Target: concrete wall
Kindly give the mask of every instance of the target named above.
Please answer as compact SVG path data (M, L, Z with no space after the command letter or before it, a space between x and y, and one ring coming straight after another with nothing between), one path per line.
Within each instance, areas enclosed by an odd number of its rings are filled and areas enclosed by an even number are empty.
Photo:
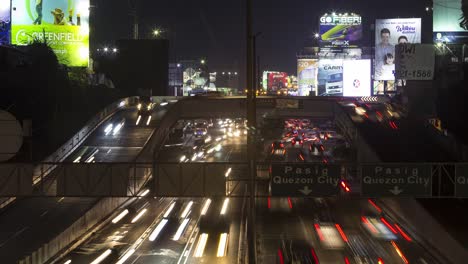
M61 251L64 248L83 235L94 226L100 222L104 216L108 216L128 198L106 198L101 200L80 218L58 236L34 252L29 256L19 261L20 264L39 264L46 263L51 258Z

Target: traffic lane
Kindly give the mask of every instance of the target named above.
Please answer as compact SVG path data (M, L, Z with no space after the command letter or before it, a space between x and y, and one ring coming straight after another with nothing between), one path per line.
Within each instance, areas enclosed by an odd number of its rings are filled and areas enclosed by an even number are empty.
M85 212L91 208L95 201L93 198L67 198L62 199L60 198L30 198L23 200L19 200L0 216L0 255L5 263L14 263L28 253L32 252L52 239L70 225Z
M0 219L0 238L1 242L0 255L7 256L7 263L16 261L25 255L35 250L49 241L70 225L92 207L96 203L98 199L92 198L67 198L63 199L51 198L26 198L15 201L13 205L2 213ZM101 136L108 122L104 122L101 126L96 129L85 142L91 142L96 137ZM112 118L119 119L125 117L131 116L136 109L118 111ZM71 162L76 159L79 155L81 148L78 148L75 152L70 155L67 161ZM117 134L122 135L124 129Z
M276 228L281 229L289 224L294 223L299 231L295 231L296 235L289 233L277 236L278 239L282 239L287 246L289 242L295 245L305 244L309 248L306 252L307 258L316 260L322 263L343 263L345 253L343 241L343 247L335 248L331 248L323 247L320 239L316 236L314 227L316 216L321 214L320 211L328 209L324 201L317 202L312 199L290 198L281 198L275 197L270 199L270 201L262 199L260 212L264 218L270 217L271 219L280 220L280 225ZM284 258L292 254L300 254L304 255L304 250L297 246L293 249L293 253L289 253L286 245L286 249L282 248L282 253ZM278 251L282 246L277 244L276 255L275 257L274 246L270 244L270 252L266 254L272 258L265 262L273 261L273 258L279 258ZM302 232L302 237L297 234L298 232ZM336 237L335 239L341 240L341 237ZM290 218L296 219L291 222ZM313 256L312 251L317 255Z
M168 236L172 239L177 229L179 220L177 216L181 207L182 206L173 207L174 199L164 198L165 202L156 215L152 215L144 224L141 224L134 236L128 239L129 243L122 246L118 252L113 258L110 258L108 263L120 261L127 263L171 263L176 256L175 253L177 249L177 245L172 244L165 248L163 251L159 252L154 248L155 245L160 243L160 241L163 237ZM151 235L163 218L168 221L157 237L155 241L149 241ZM165 219L164 217L169 210L173 213ZM99 257L98 253L95 257ZM162 256L162 258L158 258L158 256ZM178 241L173 241L177 244ZM133 253L130 251L134 250Z
M257 199L257 207L256 226L257 234L256 238L257 248L257 258L260 263L278 263L278 253L282 246L281 241L308 241L309 237L307 235L308 231L302 223L300 218L297 214L289 213L293 211L290 210L291 204L287 198L274 198L272 203L270 199L270 207L267 199Z
M157 225L152 227L152 230L156 230L158 225L160 225L163 221L167 221L153 241L146 239L138 249L132 258L131 263L174 263L182 256L185 245L189 242L191 233L197 228L197 223L201 213L202 205L205 199L192 199L193 204L187 216L183 218L181 217L187 207L189 200L177 199L174 202L178 209L173 209L168 217L163 219L159 219ZM175 238L176 234L183 225L184 219L189 219L188 223L178 239L176 241Z
M115 222L111 221L102 228L91 235L88 239L62 259L62 261L72 260L72 263L90 263L106 250L111 249L115 250L114 254L120 255L137 240L145 230L154 220L170 203L170 199L164 199L149 197L139 199L133 198L134 202L124 209L114 212L112 219L116 219L119 214L126 210L130 211L120 220ZM143 210L145 210L143 214L137 219L136 218Z
M191 157L192 151L193 146L172 146L163 148L158 156L158 160L161 162L180 162L182 157L184 156L190 160L187 162L214 162L237 161L245 161L246 147L245 145L233 144L221 143L221 149L218 151L214 151L209 154L205 153L203 158L197 158L193 161L191 161Z
M192 247L187 247L185 251L180 254L180 263L237 263L240 243L240 225L242 214L243 198L230 198L225 217L220 215L224 200L214 200L208 210L214 210L212 225L208 220L208 225L204 225L196 230L196 236L194 236L193 245ZM220 247L221 235L223 233L227 234L226 255L222 254L218 256L218 248ZM226 231L225 231L214 223L217 221L213 218L219 218L224 217L229 220L229 226ZM203 234L207 235L206 245L203 250L201 256L197 256L196 252L200 239ZM222 249L219 253L223 252Z
M380 158L385 161L409 161L413 162L418 161L451 161L454 159L436 144L427 144L434 141L426 134L424 124L421 120L405 117L403 117L395 121L397 127L393 128L387 124L387 122L380 123L372 121L365 117L360 116L355 113L354 108L345 108L348 114L353 120L355 125L370 144L378 153ZM359 117L362 121L358 121Z
M423 259L429 263L438 263L429 252L421 247L417 240L410 237L411 241L407 241L405 237L409 235L404 231L406 226L397 223L387 216L381 214L379 207L376 207L366 199L361 199L349 197L345 199L341 198L330 198L326 199L326 209L333 213L334 224L339 224L349 241L349 246L356 245L356 239L365 241L362 245L368 245L365 249L369 257L378 258L382 258L385 262L398 263L402 261L402 257L397 254L395 246L399 248L401 254L411 263ZM388 224L392 228L387 227L389 231L395 231L394 246L390 241L374 237L370 231L365 228L362 220L362 216L369 216L381 220L382 224ZM403 232L404 236L400 233Z
M95 159L100 161L101 162L132 162L134 159L140 152L143 148L144 147L99 147L99 152L95 154Z

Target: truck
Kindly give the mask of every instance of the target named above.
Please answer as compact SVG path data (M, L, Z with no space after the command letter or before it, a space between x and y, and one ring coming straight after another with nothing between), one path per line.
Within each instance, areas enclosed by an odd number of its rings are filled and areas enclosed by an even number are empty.
M327 95L333 95L342 94L343 92L343 74L341 73L332 73L334 74L329 74L327 77L325 85Z

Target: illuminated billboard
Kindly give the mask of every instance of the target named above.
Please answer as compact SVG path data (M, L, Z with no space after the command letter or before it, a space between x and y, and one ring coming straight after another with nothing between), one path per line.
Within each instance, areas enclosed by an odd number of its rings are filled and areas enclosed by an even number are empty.
M371 61L367 59L365 60L343 60L343 96L370 96L371 88Z
M318 67L318 95L323 96L343 96L343 59L320 59Z
M10 0L0 0L0 45L3 44L8 44L8 40L10 27Z
M297 75L298 89L298 95L301 96L317 95L317 83L318 65L318 61L315 59L298 59Z
M404 18L400 19L377 19L375 26L375 65L374 80L395 80L394 72L395 68L394 59L395 61L395 45L402 43L421 43L421 18Z
M319 35L320 33L320 47L325 48L343 47L344 48L353 47L357 47L362 37L362 21L361 16L354 14L337 14L334 13L330 14L326 14L320 18Z
M433 0L433 31L434 41L438 42L455 43L466 43L468 36L468 31L460 27L461 18L463 17L461 6L462 6L462 1L444 0Z
M0 0L0 21L2 22L6 22L10 20L10 0Z
M390 93L395 93L396 91L395 81L374 81L373 86L373 95L384 95Z
M56 0L52 1L34 0L12 0L12 17L11 40L12 44L19 45L28 45L35 41L45 41L53 50L57 56L59 62L69 66L84 67L88 67L89 55L89 0Z
M288 74L284 72L269 72L267 76L267 92L270 93L275 93L280 90L288 87Z

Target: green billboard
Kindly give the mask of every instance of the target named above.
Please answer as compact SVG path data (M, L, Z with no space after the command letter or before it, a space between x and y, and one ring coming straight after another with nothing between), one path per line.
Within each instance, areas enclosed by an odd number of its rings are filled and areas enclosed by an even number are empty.
M19 45L28 45L35 41L45 41L53 50L57 56L59 62L72 67L87 67L89 60L89 0L56 0L52 1L42 0L12 0L12 16L11 39L12 44Z

